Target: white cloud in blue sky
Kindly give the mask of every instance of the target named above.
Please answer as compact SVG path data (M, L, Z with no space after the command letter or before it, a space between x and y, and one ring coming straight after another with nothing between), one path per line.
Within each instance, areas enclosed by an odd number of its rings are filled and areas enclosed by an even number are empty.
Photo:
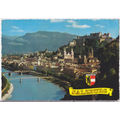
M27 20L2 20L2 34L7 35L14 36L18 35L19 36L23 35L27 33L30 33L40 31L49 31L64 32L72 34L81 35L79 36L86 35L90 35L88 34L98 32L107 33L111 33L111 36L115 38L119 35L119 21L116 19L82 19L47 19L49 20L44 19L38 20L40 19L33 20L29 20L29 19Z
M81 25L79 24L74 20L69 20L67 22L72 24L70 25L66 25L66 27L81 28L90 28L91 26L85 24Z
M99 19L90 19L93 21L97 21L101 19Z
M69 23L69 25L65 25L65 27L69 27L78 28L90 28L91 26L85 24L81 25L76 22L75 20L71 20L59 19L51 19L50 22L53 23L57 23L62 22Z
M98 24L95 25L95 26L100 28L104 28L105 26Z
M51 19L50 22L52 23L59 22L63 22L65 20L63 19Z
M11 32L23 32L25 31L21 29L17 26L11 26L12 30L11 28Z

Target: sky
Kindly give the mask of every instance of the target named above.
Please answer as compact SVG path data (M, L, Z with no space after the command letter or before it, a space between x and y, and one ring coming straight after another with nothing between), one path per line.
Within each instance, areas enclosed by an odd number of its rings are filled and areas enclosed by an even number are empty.
M106 33L110 33L113 38L116 38L118 36L119 32L119 21L116 19L47 19L37 19L32 20L28 19L29 20L2 20L2 35L15 36L19 36L23 35L27 33L30 33L40 31L53 31L73 34L81 36L85 35L89 35L91 33L99 32Z

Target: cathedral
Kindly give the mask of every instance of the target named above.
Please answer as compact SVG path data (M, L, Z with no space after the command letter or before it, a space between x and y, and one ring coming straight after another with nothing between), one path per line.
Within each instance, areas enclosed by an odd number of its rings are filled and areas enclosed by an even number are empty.
M57 57L56 59L59 61L63 61L64 63L79 64L94 66L99 65L100 61L95 57L94 58L94 53L93 48L90 49L88 53L88 55L82 55L84 56L79 55L76 59L75 56L75 54L73 50L73 48L71 48L71 49L68 53L66 49L67 49L65 46L64 51L62 56L62 54L59 48L58 50L56 58Z
M74 52L72 47L71 52L66 53L68 52L66 52L66 48L64 48L64 58L65 62L73 62L74 60Z
M95 57L94 56L94 52L92 47L88 54L88 56L84 55L83 57L79 56L79 60L81 64L87 64L91 65L92 64L97 64L95 65L99 64L99 60Z

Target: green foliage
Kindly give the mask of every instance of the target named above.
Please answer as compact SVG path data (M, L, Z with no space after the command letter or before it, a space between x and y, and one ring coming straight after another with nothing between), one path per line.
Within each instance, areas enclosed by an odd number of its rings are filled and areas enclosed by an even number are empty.
M114 68L111 68L109 72L110 75L112 76L116 74L116 72Z
M101 48L108 44L108 41L104 41L100 43L99 47Z
M105 47L99 49L98 54L97 54L100 61L101 61L100 65L101 69L100 67L100 73L98 79L98 84L99 82L98 86L109 87L114 89L113 94L113 96L112 97L104 98L105 99L118 99L119 95L119 44L118 46L119 42L116 40L106 45L105 46Z
M106 80L107 76L108 75L104 74L103 79L104 80Z
M2 90L2 96L4 96L8 91L10 87L10 84L6 77L3 75L2 76L2 88L3 92Z
M86 39L86 40L85 44L89 47L91 47L98 48L99 46L99 40L95 38L91 39Z

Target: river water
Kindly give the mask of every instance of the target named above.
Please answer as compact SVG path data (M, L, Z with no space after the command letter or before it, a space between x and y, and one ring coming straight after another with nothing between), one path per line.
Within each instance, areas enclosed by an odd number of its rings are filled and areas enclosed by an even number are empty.
M35 76L27 75L20 75L17 73L12 73L12 74L10 77L7 72L5 75L8 79L13 85L14 89L11 95L8 99L7 101L57 101L64 97L65 93L63 89L56 85L48 81L41 78L40 79L36 78L26 78L27 77L33 77ZM6 72L9 70L7 70L3 68L2 67L2 72ZM25 78L23 78L24 76ZM23 79L20 79L21 78Z

